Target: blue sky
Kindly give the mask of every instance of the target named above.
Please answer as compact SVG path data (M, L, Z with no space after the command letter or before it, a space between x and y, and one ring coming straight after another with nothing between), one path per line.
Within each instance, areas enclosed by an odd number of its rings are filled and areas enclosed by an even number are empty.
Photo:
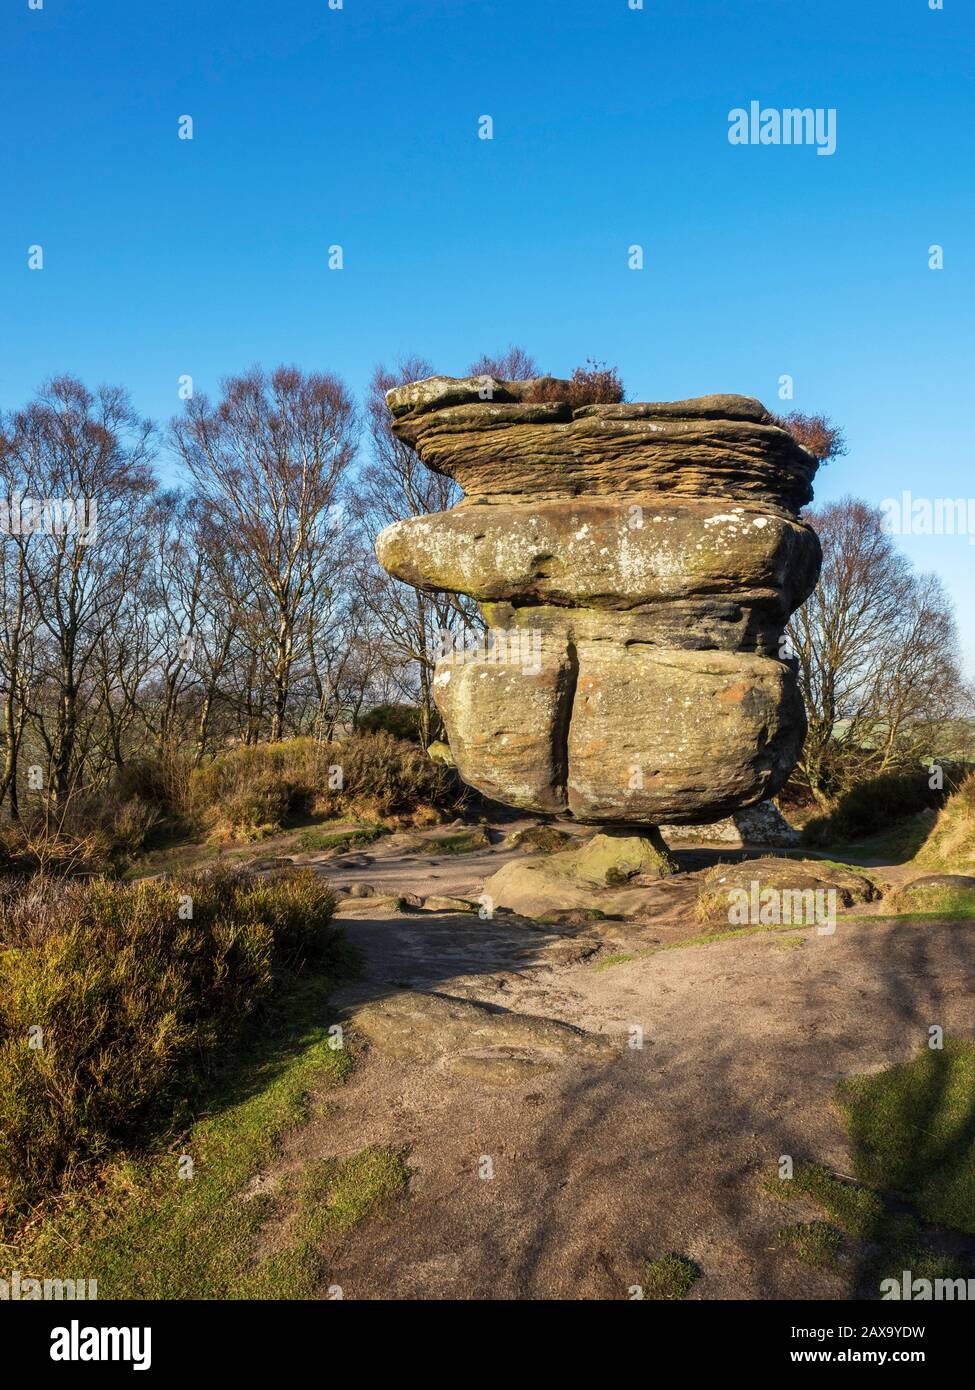
M478 354L518 341L559 374L591 355L619 365L631 399L669 399L720 390L752 394L777 409L779 376L795 378L795 409L827 412L846 429L851 452L821 473L818 495L975 497L971 420L973 297L973 93L975 22L968 0L856 0L645 0L642 12L619 0L348 0L336 11L324 0L210 0L172 5L90 0L7 0L0 23L0 84L4 113L0 226L0 407L18 405L54 370L128 385L139 410L165 422L178 408L177 378L189 372L198 391L255 362L335 369L360 393L377 361L417 352L457 374ZM728 144L728 111L754 100L767 107L836 108L837 150ZM913 560L942 574L957 603L970 673L975 673L974 547L966 536L903 539ZM27 270L27 246L44 246L44 271ZM645 247L645 270L628 270L627 248ZM928 269L928 245L944 246L944 270ZM328 247L343 246L345 269L328 271ZM477 139L479 116L494 118L494 140ZM178 118L193 117L194 140L178 140Z

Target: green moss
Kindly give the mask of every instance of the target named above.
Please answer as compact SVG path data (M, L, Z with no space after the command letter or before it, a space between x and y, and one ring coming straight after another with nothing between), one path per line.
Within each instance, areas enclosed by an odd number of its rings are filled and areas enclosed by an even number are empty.
M538 824L513 833L506 838L504 848L532 850L542 853L555 853L563 850L572 844L573 837L553 826Z
M285 1248L270 1255L254 1266L245 1278L241 1296L256 1299L297 1299L310 1297L327 1277L327 1257L323 1245L330 1236L347 1232L364 1221L380 1214L395 1199L406 1191L410 1173L401 1154L391 1148L371 1146L341 1162L329 1158L307 1166L278 1205L294 1204L288 1219L288 1237Z
M553 866L573 877L595 884L621 887L637 875L667 876L677 871L678 865L657 830L650 828L644 836L617 836L598 833L578 849L563 851L550 861Z

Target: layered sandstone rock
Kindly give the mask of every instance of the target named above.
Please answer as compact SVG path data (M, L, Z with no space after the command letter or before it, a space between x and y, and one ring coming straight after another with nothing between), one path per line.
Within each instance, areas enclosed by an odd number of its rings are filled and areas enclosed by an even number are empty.
M806 729L793 666L782 657L781 640L786 621L817 583L821 552L814 532L797 518L809 499L817 461L753 399L716 395L677 403L572 407L562 402L534 403L535 383L435 377L393 390L387 396L396 434L415 448L426 465L460 482L467 496L449 512L403 520L381 532L376 551L388 572L424 590L468 593L479 602L489 633L481 650L447 654L438 666L433 686L458 768L465 780L503 802L541 812L566 812L591 823L707 823L775 794L794 766Z

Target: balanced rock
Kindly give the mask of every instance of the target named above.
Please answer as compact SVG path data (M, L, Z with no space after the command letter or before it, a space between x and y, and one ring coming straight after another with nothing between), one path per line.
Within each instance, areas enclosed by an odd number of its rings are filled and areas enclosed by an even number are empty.
M586 823L658 825L708 823L772 796L786 782L801 749L806 724L793 662L783 657L783 627L817 582L821 558L818 538L798 515L809 499L817 462L757 401L727 394L671 403L570 406L567 401L535 401L536 383L435 377L388 392L394 434L415 448L425 465L460 482L467 496L451 511L399 521L380 533L376 552L389 573L423 590L469 594L479 602L489 634L480 648L446 652L434 672L434 692L460 776L490 797L536 812L566 812Z

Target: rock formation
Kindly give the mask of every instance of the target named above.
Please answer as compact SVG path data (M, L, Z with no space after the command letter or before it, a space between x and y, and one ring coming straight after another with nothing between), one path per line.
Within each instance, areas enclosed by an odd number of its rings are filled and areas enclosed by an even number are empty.
M810 498L816 460L754 400L727 394L663 404L570 405L567 400L536 402L537 383L433 377L388 392L394 434L414 447L425 465L456 480L467 495L452 511L398 521L379 535L376 552L389 573L424 590L471 594L479 603L489 634L479 650L446 653L436 669L433 689L462 778L491 797L536 812L569 814L583 822L611 826L709 823L772 796L788 778L802 745L806 720L793 666L781 649L784 626L817 582L821 556L817 536L797 515Z

